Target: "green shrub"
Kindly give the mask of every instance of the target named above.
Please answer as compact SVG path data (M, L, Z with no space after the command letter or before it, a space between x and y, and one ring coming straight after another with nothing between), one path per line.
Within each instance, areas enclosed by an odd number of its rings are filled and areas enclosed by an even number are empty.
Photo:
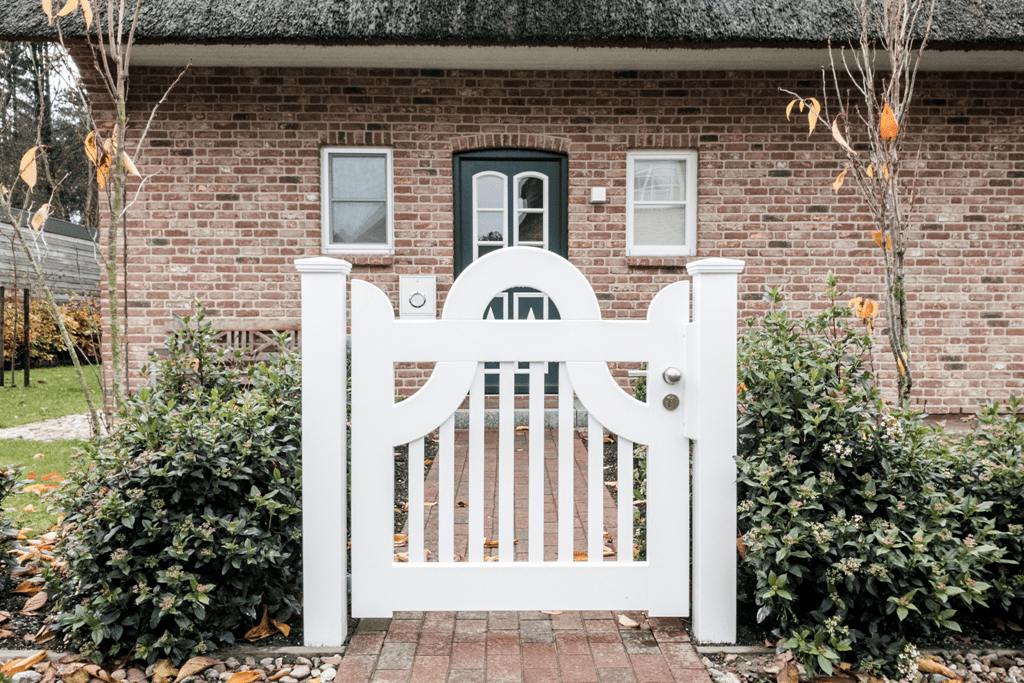
M777 289L766 296L772 308L739 344L740 413L738 425L739 523L747 555L740 565L757 608L757 620L771 624L808 669L829 672L843 659L858 668L899 678L910 673L916 653L908 638L935 629L958 629L958 614L985 603L992 587L986 578L996 576L1005 551L1005 535L991 515L992 502L959 478L944 442L913 416L889 413L880 399L869 366L870 338L851 327L847 308L839 306L836 278L829 276L829 308L799 321L786 313Z
M59 499L67 514L57 548L62 567L47 576L55 604L57 629L73 635L94 661L125 655L152 660L165 656L178 660L233 642L235 634L256 622L265 604L274 618L285 622L297 608L301 566L300 478L298 452L300 433L299 361L295 355L281 355L273 363L241 369L235 356L213 349L214 333L200 308L194 316L177 319L182 328L167 339L168 358L158 363L153 387L141 389L129 401L123 420L111 441L92 446L87 458L96 465L73 471Z
M13 519L3 510L3 504L9 496L26 483L23 479L23 468L17 467L4 466L0 471L0 555L2 564L0 570L12 568L17 564L9 551L15 543L19 532L14 523Z

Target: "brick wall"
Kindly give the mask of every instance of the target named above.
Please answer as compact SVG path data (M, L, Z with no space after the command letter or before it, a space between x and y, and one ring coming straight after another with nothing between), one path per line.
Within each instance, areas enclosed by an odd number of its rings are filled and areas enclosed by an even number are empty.
M740 280L741 318L758 314L765 286L783 286L797 312L822 305L827 271L838 271L849 294L881 298L883 271L866 210L850 183L836 196L830 187L841 161L825 129L807 140L805 124L786 122L780 85L820 96L818 74L770 72L576 72L247 68L190 68L159 109L137 162L149 179L129 218L128 269L131 368L137 367L171 327L171 312L186 313L194 296L204 299L220 325L265 329L297 323L300 285L291 261L320 253L320 147L327 145L390 146L395 152L395 256L352 256L353 276L371 280L397 300L398 274L436 274L440 303L452 284L452 153L486 147L524 147L562 151L569 155L569 259L592 280L606 317L641 317L656 290L685 276L685 258L626 258L625 253L626 150L636 149L696 149L699 153L698 255L746 259L747 267ZM905 132L922 142L917 174L920 196L907 260L916 400L930 412L973 412L977 403L1024 390L1024 74L921 74L914 119ZM177 74L175 69L135 67L130 110L136 132ZM890 386L893 369L879 333L876 357ZM608 186L608 205L588 204L590 186ZM420 369L405 371L406 392L422 381Z

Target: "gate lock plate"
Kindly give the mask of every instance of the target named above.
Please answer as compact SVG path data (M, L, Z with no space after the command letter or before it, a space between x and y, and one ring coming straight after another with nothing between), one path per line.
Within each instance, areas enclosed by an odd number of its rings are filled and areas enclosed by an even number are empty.
M680 403L679 397L674 394L669 394L664 397L662 401L663 405L666 409L671 411L676 409Z

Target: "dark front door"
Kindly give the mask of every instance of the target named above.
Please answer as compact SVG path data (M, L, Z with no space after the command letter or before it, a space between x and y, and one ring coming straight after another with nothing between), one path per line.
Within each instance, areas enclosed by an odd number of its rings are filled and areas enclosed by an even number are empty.
M478 257L507 246L529 246L550 250L564 257L568 256L567 197L568 173L567 158L562 154L525 150L487 150L457 154L454 159L455 240L455 277ZM481 315L488 319L502 320L559 319L557 308L544 293L528 288L512 288L495 297ZM552 362L545 377L545 388L548 393L557 393L557 366ZM523 362L516 376L516 393L527 393L528 365ZM497 391L497 364L487 364L486 389L489 394Z

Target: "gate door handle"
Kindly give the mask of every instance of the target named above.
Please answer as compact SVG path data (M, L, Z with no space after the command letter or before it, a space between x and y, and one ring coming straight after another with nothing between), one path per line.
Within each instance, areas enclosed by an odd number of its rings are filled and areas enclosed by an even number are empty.
M668 384L673 385L679 383L682 378L682 373L680 369L675 367L668 367L663 371L662 376L663 380Z

